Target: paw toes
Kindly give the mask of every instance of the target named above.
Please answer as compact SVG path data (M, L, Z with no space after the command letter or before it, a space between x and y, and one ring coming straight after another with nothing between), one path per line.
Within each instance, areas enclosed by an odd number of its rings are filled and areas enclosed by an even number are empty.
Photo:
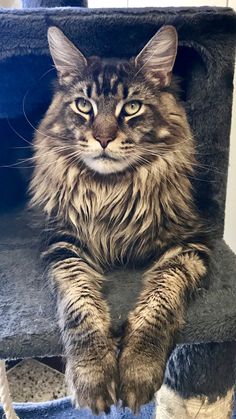
M109 401L104 399L102 396L99 396L93 405L91 406L92 410L95 414L98 414L102 412L106 412L105 413L110 411Z

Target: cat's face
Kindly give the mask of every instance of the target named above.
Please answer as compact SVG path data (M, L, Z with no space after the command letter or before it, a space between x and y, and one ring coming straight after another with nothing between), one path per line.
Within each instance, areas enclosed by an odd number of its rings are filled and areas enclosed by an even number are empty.
M176 56L177 38L175 29L170 26L162 28L151 40L136 58L126 62L111 60L102 60L95 58L86 59L78 49L56 28L49 28L49 43L52 56L58 72L59 82L59 99L55 108L55 123L50 125L52 132L56 132L71 153L93 171L103 174L120 172L141 164L145 164L155 158L157 154L165 152L166 148L173 140L171 131L172 127L168 119L168 108L175 107L175 100L170 93L163 95L163 91L170 83L172 70ZM168 101L168 107L164 102Z

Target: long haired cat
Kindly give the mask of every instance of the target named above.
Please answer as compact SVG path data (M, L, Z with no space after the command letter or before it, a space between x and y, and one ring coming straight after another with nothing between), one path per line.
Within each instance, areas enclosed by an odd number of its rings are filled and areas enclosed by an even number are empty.
M183 323L185 306L189 295L199 284L206 272L209 249L193 199L190 180L195 162L193 140L184 110L177 97L172 79L172 72L177 50L177 33L173 26L163 26L137 56L129 60L103 60L96 57L86 57L55 26L48 29L50 51L58 73L58 84L51 104L35 135L35 150L36 166L31 184L32 204L41 207L52 225L52 234L44 255L49 260L50 272L57 295L58 314L66 358L66 381L76 406L88 406L96 413L107 410L119 399L136 412L142 404L151 400L162 383L166 361L174 343L175 335ZM128 317L124 334L121 338L118 355L116 342L112 334L108 306L102 294L104 273L116 265L140 265L147 264L143 279L143 287L136 305Z

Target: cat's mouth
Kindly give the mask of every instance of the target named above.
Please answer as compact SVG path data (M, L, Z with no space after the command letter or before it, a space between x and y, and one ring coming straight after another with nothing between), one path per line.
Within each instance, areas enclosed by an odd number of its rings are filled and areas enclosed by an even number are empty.
M96 160L104 160L113 161L117 161L120 159L116 158L115 158L111 156L104 151L102 152L97 156L93 159Z
M127 161L118 156L111 155L110 152L104 150L95 155L90 156L86 156L86 155L83 157L84 161L89 168L101 174L107 174L119 172L124 171L127 167Z

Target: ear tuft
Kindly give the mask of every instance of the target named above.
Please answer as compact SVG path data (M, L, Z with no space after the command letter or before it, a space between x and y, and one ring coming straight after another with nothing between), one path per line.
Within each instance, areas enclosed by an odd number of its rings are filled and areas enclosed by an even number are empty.
M84 56L75 46L63 33L61 30L56 27L50 27L48 30L48 40L50 52L56 68L61 79L76 75L82 75L84 70L87 65L87 62Z
M138 68L138 72L142 71L148 79L152 79L154 82L159 84L163 87L170 85L172 72L177 52L178 38L176 30L173 26L163 26L151 39L137 56L135 59L135 64Z

